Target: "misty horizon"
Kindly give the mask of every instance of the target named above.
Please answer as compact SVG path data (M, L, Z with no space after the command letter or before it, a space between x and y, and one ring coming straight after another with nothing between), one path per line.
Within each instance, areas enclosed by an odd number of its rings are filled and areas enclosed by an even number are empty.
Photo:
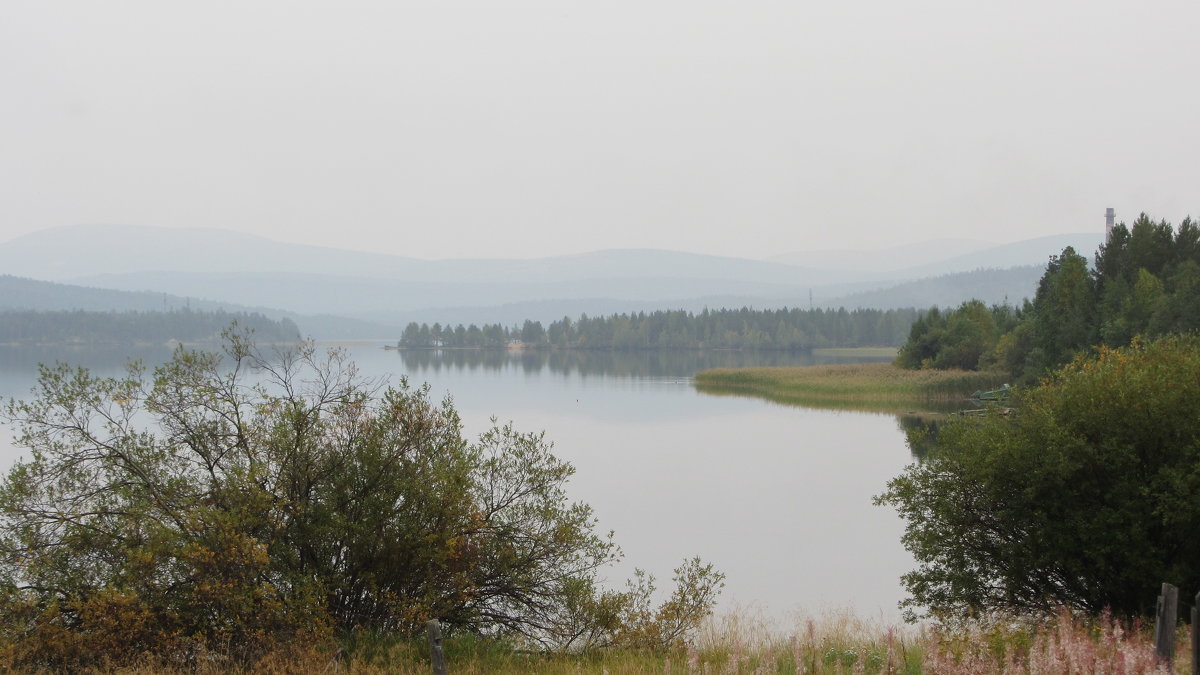
M907 243L959 238L1008 243L1043 235L1096 231L1108 206L1128 223L1141 212L1176 223L1196 207L1194 162L1200 147L1191 112L1197 104L1193 28L1200 23L1200 6L1191 1L1018 2L986 7L932 0L821 5L717 2L575 5L528 0L498 6L478 1L327 4L318 0L233 7L167 5L141 0L113 5L67 0L54 3L6 3L0 10L0 80L8 104L0 109L0 240L77 223L135 223L168 228L216 227L303 244L387 253L422 259L538 258L609 249L659 249L758 259L789 252L895 247Z

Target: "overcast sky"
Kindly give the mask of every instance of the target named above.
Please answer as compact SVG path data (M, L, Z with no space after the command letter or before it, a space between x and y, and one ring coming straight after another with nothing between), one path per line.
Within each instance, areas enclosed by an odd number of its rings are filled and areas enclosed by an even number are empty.
M795 250L889 246L936 238L968 238L1007 242L1046 234L1101 230L1105 206L1127 221L1143 210L1172 222L1200 212L1200 3L1195 0L912 0L802 1L446 0L373 2L4 0L0 5L0 240L58 225L102 223L229 228L289 241L423 257L533 257L608 248L649 247L758 258Z

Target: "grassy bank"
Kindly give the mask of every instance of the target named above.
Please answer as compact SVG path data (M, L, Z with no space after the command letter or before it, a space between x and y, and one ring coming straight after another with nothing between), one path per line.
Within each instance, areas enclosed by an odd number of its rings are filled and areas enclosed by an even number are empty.
M1001 373L951 370L904 370L887 363L868 363L794 367L727 369L708 370L696 374L694 382L697 390L707 394L754 396L781 403L810 407L859 410L894 413L915 410L950 410L975 391L995 389L1005 382L1006 376Z
M511 675L534 673L554 675L651 674L673 675L799 673L885 675L1048 675L1189 673L1188 629L1181 626L1176 635L1177 659L1170 669L1156 664L1150 627L1142 625L1126 626L1105 618L1079 620L1064 614L1049 620L1012 619L953 630L884 624L862 620L849 613L838 613L812 619L798 619L789 630L780 630L737 613L709 623L690 647L661 651L623 649L551 654L518 651L503 643L481 638L449 638L444 644L449 673ZM340 651L308 648L304 654L274 654L241 670L211 659L202 659L187 671L158 668L151 660L143 667L90 671L133 673L336 673L425 675L431 671L427 644L422 640L407 641L362 637L345 643Z

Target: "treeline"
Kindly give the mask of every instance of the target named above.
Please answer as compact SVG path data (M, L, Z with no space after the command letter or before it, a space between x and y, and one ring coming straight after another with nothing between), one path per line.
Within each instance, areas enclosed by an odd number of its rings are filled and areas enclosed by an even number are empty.
M1068 362L1080 353L1100 345L1116 348L1130 345L1136 336L1152 337L1200 331L1200 224L1187 217L1176 229L1165 221L1154 222L1143 213L1131 226L1116 225L1108 242L1098 249L1094 268L1070 247L1050 260L1033 299L1019 308L1002 305L986 306L980 301L970 301L951 311L932 309L913 322L908 340L900 351L896 363L907 368L1001 369L1028 381Z
M241 329L251 330L259 342L290 342L299 339L299 328L289 319L274 320L257 313L214 311L196 311L184 309L166 311L127 312L0 310L0 344L117 344L181 342L204 342L220 340L222 333L235 321Z
M595 317L582 316L576 320L565 317L546 326L538 321L525 321L522 326L505 327L499 324L447 326L409 323L397 344L401 348L502 348L515 342L534 348L585 349L712 349L801 350L822 347L897 346L904 342L917 313L915 309L874 310L870 309L793 309L761 310L743 309L702 310L699 314L681 310L646 312Z

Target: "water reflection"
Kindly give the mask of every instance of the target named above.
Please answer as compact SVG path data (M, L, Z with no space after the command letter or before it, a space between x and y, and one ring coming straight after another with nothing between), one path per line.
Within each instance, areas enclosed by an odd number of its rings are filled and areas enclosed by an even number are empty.
M547 370L554 374L637 378L688 377L703 369L780 366L800 366L836 363L858 363L888 361L890 357L851 357L831 355L820 352L749 352L730 350L656 350L634 351L591 350L388 350L390 354L399 360L402 371L414 375L447 371L517 371L532 375ZM170 359L174 348L164 345L134 347L81 345L77 346L0 346L0 375L21 377L36 376L38 365L60 362L86 367L99 373L118 372L131 360L138 360L151 368ZM365 345L355 345L355 352Z
M345 345L364 377L405 376L431 385L435 397L451 395L470 439L489 428L494 417L523 431L544 431L558 455L578 469L568 486L571 497L594 507L601 531L615 530L628 561L604 575L618 589L637 566L665 579L685 556L699 555L729 575L722 603L758 603L779 618L793 609L856 606L862 616L897 616L896 603L904 596L897 578L914 564L899 542L904 527L895 511L874 506L871 499L912 460L893 416L781 406L743 397L710 396L695 391L689 378L698 370L717 367L820 364L809 354L726 352L550 352L384 351L382 342ZM97 375L120 375L129 357L141 359L149 369L170 358L169 348L136 351L0 349L0 396L27 396L36 378L37 362L69 362L87 366ZM0 469L18 456L0 425Z
M126 367L131 361L139 361L148 368L152 368L169 360L173 352L173 348L163 345L137 347L101 346L0 346L0 398L7 397L21 398L29 395L37 380L39 364L52 365L59 363L84 367L97 376L112 377L124 375Z
M689 377L703 369L776 366L800 366L836 363L854 363L888 361L891 357L840 357L814 352L747 352L731 350L655 350L633 351L598 350L514 350L394 350L406 372L416 374L446 370L519 370L531 375L545 370L563 375L634 377Z
M39 364L65 363L103 371L123 368L130 360L139 360L150 366L161 364L170 359L174 349L165 345L135 347L82 345L46 346L11 345L0 347L0 374L36 374Z
M897 416L900 430L905 433L906 443L913 457L919 461L924 459L932 449L936 447L941 426L947 418L945 415L912 413Z

